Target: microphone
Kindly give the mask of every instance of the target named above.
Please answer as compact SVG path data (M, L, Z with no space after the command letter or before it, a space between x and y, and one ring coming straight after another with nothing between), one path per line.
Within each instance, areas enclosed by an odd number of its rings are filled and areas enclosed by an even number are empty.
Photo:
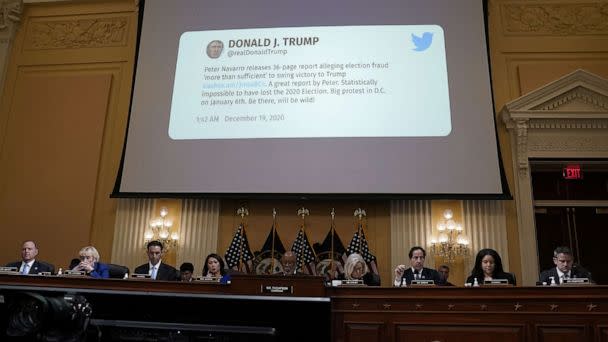
M420 270L416 269L414 271L414 279L417 279L415 280L419 279L419 271Z

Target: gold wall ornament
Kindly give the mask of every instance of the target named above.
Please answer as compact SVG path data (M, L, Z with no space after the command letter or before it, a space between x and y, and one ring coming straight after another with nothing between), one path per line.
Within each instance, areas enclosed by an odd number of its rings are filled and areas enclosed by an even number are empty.
M127 40L128 18L124 17L115 17L113 18L105 18L53 21L45 20L35 21L30 24L28 29L29 31L25 44L25 50L73 48L108 47L126 46Z
M592 2L575 4L534 2L521 4L521 2L501 5L501 9L504 31L506 35L514 34L557 35L561 36L572 35L595 35L608 34L608 4L604 1Z
M20 22L20 18L22 13L22 7L21 0L3 0L0 4L0 31L4 31L10 28L13 24Z

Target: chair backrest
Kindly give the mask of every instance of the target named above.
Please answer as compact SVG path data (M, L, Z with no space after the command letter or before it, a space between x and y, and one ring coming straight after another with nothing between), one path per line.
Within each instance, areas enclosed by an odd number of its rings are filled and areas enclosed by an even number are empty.
M55 274L55 269L54 265L43 261L40 261L38 262L44 265L49 269L50 269L51 274Z
M125 274L129 273L129 268L125 266L114 264L107 264L109 271L109 277L112 278L123 279Z

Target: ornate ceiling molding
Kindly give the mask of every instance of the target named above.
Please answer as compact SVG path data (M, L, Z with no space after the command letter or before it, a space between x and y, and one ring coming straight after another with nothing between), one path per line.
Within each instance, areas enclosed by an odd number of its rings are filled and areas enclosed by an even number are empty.
M503 119L506 123L512 119L608 119L608 80L580 69L563 77L506 104L502 111Z
M21 20L22 10L22 0L1 0L0 5L0 41L4 43L8 41L16 30L15 29L18 24Z
M501 16L503 21L504 33L508 35L556 35L560 36L573 35L596 35L608 33L608 3L604 1L589 1L585 3L563 3L547 2L509 3L501 5Z
M558 110L571 104L578 108L584 108L587 110L604 111L608 111L608 98L588 89L579 86L546 102L532 108L532 110Z
M583 119L579 120L575 119L535 119L529 121L529 128L532 129L608 129L608 119Z
M571 153L582 152L603 152L608 151L608 138L601 136L570 136L566 139L563 137L558 136L540 137L535 136L528 139L528 148L530 152L567 152Z
M78 19L79 20L45 20L35 21L30 24L29 30L25 42L25 49L29 50L52 49L58 49L104 47L125 46L127 42L128 17L114 17L112 18Z

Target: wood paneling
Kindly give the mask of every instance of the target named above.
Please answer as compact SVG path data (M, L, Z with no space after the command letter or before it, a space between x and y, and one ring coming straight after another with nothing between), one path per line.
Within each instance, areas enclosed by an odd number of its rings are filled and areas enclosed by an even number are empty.
M602 342L608 342L608 326L602 325L601 325L597 327L597 332L599 335L599 341Z
M16 87L13 105L10 112L1 163L3 167L1 172L0 215L3 219L3 224L13 232L4 242L8 248L3 249L1 259L19 259L19 247L22 240L33 239L39 242L40 258L64 267L78 252L81 247L88 245L99 165L99 158L112 76L107 73L85 73L66 70L58 71L27 70L20 73ZM71 241L69 245L63 244L65 240Z
M195 282L187 283L143 280L99 279L76 277L0 275L0 293L4 295L9 291L18 291L25 286L32 291L96 293L124 298L132 294L144 299L135 310L144 311L156 304L152 299L168 296L174 299L189 300L206 308L204 301L214 297L237 302L226 306L221 306L211 314L232 313L239 310L238 300L265 303L278 297L285 301L285 311L257 311L268 320L267 326L285 317L299 328L312 331L317 327L304 320L294 320L293 316L280 313L293 313L299 307L288 307L286 303L326 303L331 305L331 316L316 312L310 320L331 319L331 340L338 342L353 341L397 341L412 342L425 341L459 342L480 341L505 342L518 341L525 342L608 341L608 286L559 287L401 288L356 287L325 288L320 277L298 276L292 277L233 275L231 284ZM210 324L199 316L182 310L162 311L164 316L152 315L155 321L163 323L162 317L173 323L184 322ZM94 318L104 317L110 319L129 313L109 305L100 311L100 307L93 307ZM268 286L287 289L285 292L263 291Z
M432 325L424 325L396 324L396 341L405 342L425 342L429 341L438 342L464 342L490 340L493 342L510 342L521 341L524 335L523 330L523 326L516 327L512 327L496 325L481 326L461 325L446 325L442 324Z
M385 341L385 337L383 333L384 327L383 323L374 323L370 322L366 323L361 323L359 322L355 323L345 322L345 330L346 332L345 341L350 342L364 342Z
M537 342L574 342L578 341L583 342L591 341L592 339L589 335L585 325L579 325L571 326L565 325L536 325Z
M18 258L20 242L24 239L36 239L41 246L40 257L63 267L83 245L94 244L104 260L109 261L113 238L116 204L109 196L112 191L119 165L128 116L136 42L138 9L136 1L128 0L64 1L43 4L25 3L9 61L0 106L0 157L2 161L0 172L0 214L12 233L3 240L5 246L0 253L0 264Z
M593 341L592 331L606 335L605 328L608 318L608 307L607 286L569 287L486 287L475 288L448 288L444 287L416 288L328 288L327 293L332 299L333 334L335 342L347 341L347 325L359 324L384 324L387 328L385 341L448 341L452 342L485 340L534 342L553 341Z

